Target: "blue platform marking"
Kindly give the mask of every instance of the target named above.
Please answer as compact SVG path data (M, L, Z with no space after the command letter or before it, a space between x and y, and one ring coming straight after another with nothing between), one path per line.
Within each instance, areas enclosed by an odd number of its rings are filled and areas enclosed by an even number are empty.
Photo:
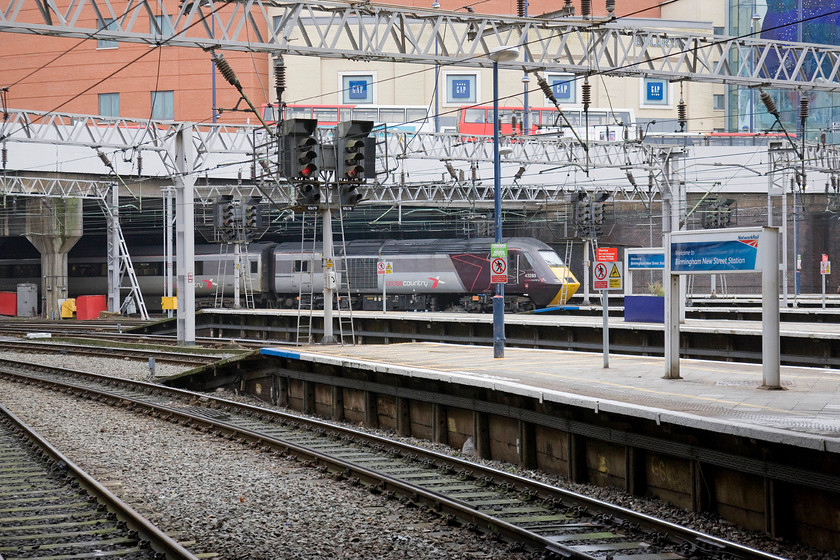
M557 306L555 307L551 307L539 309L536 309L532 312L537 313L544 313L556 311L580 310L580 306Z
M300 360L301 356L300 352L293 352L286 350L275 348L261 348L259 352L263 355L291 358L293 359Z

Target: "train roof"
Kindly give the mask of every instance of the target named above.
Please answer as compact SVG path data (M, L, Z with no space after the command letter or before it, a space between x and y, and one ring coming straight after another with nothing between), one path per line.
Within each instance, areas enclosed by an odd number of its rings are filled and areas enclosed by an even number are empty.
M348 242L346 246L348 255L389 255L431 253L442 253L446 254L490 251L490 244L495 243L494 238L473 238L471 239L423 239L401 240L360 240ZM502 241L510 247L528 248L536 250L552 250L550 246L534 238L518 237L502 238ZM289 242L280 244L276 247L279 252L298 253L302 252L300 243ZM343 252L336 246L335 253L339 255ZM322 243L316 243L316 250L320 250Z

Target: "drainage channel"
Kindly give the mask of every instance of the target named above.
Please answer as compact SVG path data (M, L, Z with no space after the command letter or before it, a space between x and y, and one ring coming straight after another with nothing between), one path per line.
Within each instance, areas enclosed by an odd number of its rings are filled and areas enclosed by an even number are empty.
M14 379L47 384L55 388L144 411L161 418L253 446L259 450L277 453L288 460L298 460L351 484L364 484L373 492L428 508L456 523L545 552L546 557L612 560L698 560L705 559L782 560L777 556L748 548L594 499L485 466L333 424L171 388L86 373L1 360L0 375Z

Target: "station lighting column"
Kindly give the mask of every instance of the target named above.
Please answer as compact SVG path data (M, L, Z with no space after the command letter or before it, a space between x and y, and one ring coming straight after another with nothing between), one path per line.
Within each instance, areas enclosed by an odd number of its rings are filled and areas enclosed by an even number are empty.
M514 61L520 55L517 47L499 47L492 50L489 56L493 62L493 119L494 125L493 146L494 168L494 207L495 243L500 244L502 240L501 191L501 166L499 148L499 108L498 63ZM493 350L494 358L504 358L505 335L504 328L504 283L496 283L496 293L493 299Z

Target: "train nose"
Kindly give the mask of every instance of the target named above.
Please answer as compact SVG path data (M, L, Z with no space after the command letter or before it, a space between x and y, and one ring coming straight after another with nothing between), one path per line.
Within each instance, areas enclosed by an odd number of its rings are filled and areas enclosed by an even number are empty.
M564 305L576 292L580 288L580 283L567 267L551 267L552 272L554 273L560 282L560 287L556 294L548 305L548 307Z

